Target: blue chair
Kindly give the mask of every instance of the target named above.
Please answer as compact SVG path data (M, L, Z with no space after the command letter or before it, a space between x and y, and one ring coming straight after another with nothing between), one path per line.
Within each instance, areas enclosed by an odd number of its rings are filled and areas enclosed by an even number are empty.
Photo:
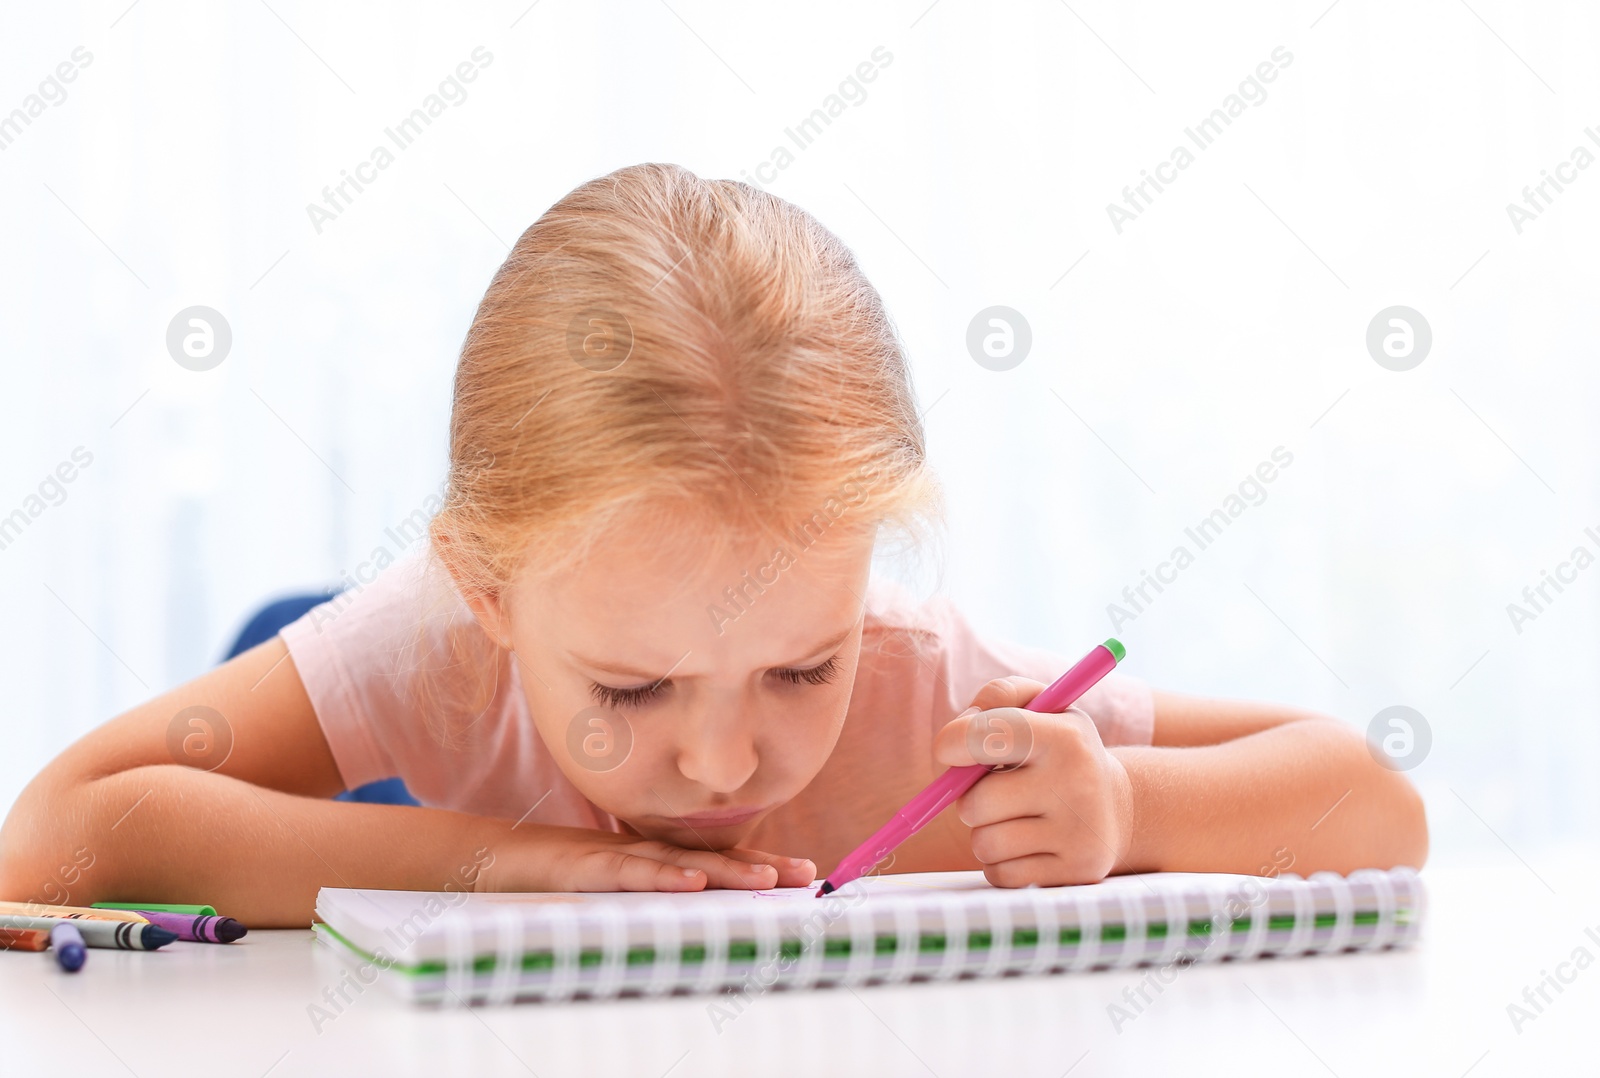
M241 631L224 658L230 659L275 636L281 628L296 620L316 606L335 597L339 592L335 590L316 594L292 596L269 603L252 617ZM418 801L411 795L399 777L374 782L336 795L336 800L386 804L419 805Z

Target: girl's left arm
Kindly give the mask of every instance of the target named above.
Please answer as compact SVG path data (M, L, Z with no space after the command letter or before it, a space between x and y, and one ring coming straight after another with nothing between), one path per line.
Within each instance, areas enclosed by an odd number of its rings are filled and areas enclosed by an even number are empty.
M978 692L973 707L947 725L936 740L935 755L944 765L1009 763L1015 766L987 775L958 801L959 817L970 830L971 852L997 887L1091 882L1112 874L1151 871L1231 872L1264 875L1423 865L1429 847L1423 802L1405 775L1377 763L1359 731L1336 719L1280 705L1214 700L1156 692L1153 745L1104 747L1094 723L1082 711L1050 716L1022 710L1044 684L1017 676L991 681Z
M1343 721L1281 705L1207 699L1157 691L1153 745L1109 749L1129 776L1132 818L1120 870L1227 871L1267 874L1291 870L1303 875L1322 869L1343 873L1365 867L1423 866L1429 848L1424 803L1406 775L1377 763L1361 733Z

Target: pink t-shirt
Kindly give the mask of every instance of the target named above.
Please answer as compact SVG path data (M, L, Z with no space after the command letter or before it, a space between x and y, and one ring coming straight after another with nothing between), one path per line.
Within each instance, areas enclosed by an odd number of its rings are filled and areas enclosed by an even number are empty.
M384 570L373 582L318 606L281 631L347 788L398 775L422 805L514 820L621 831L617 818L593 805L563 775L529 717L519 665L509 653L492 646L438 564L420 547ZM963 709L987 680L1017 673L1048 684L1076 658L980 637L950 601L939 596L918 604L897 584L874 579L867 590L861 655L842 737L822 775L849 782L887 773L903 775L906 798L943 769L930 756L934 734ZM1153 702L1146 684L1113 673L1080 700L1107 746L1149 744L1153 728Z

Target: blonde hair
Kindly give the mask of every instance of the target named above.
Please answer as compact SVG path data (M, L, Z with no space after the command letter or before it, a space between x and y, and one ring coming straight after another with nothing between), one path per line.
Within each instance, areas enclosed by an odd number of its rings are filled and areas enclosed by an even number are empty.
M878 535L886 529L918 546L940 517L942 495L931 471L902 347L879 296L846 246L806 211L743 182L703 179L678 165L641 163L584 183L561 199L521 235L479 303L456 369L445 502L430 524L431 551L461 594L496 594L524 571L544 575L568 569L610 529L626 525L709 555L730 543L764 537L795 555L830 529ZM444 666L483 672L471 697L425 711L441 741L454 732L447 717L481 714L510 662L476 626L448 641Z

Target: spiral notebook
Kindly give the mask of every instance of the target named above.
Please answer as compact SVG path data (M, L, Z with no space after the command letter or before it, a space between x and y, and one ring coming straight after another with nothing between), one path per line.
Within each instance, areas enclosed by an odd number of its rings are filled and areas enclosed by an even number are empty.
M1170 873L1118 876L1094 885L995 889L978 871L867 876L820 900L812 888L682 893L463 893L322 888L317 899L315 933L366 985L379 978L404 997L419 1003L456 1004L710 992L994 976L1378 949L1407 945L1417 937L1425 913L1425 890L1415 871L1402 869L1270 878L1237 875Z

